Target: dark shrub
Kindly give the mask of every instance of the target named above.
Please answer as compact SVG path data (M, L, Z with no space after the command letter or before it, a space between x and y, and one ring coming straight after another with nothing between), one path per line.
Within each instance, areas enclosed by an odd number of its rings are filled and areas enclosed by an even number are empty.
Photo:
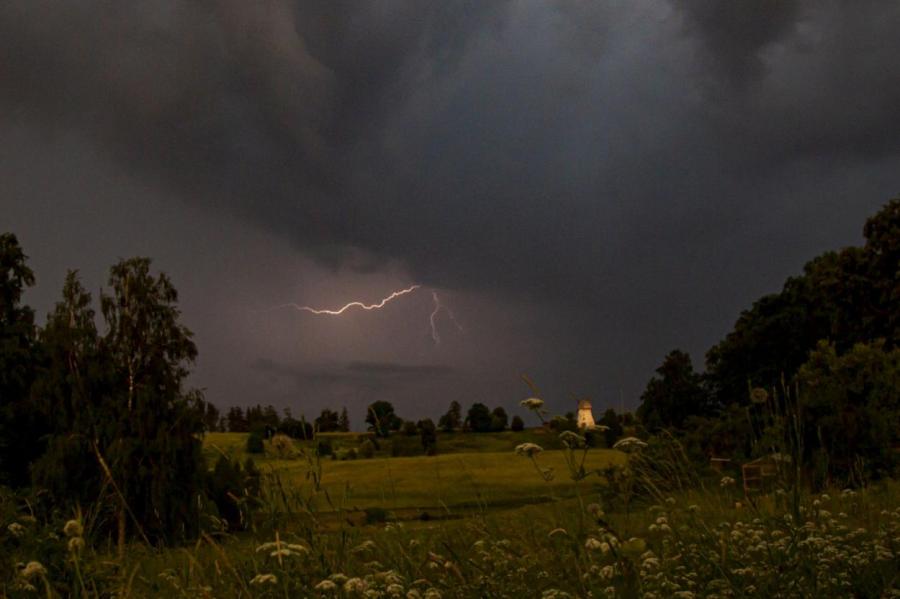
M391 455L394 457L407 457L419 455L423 453L420 441L416 437L394 436L391 443Z
M216 508L220 519L224 520L229 531L244 530L249 527L253 511L259 506L260 474L252 459L248 459L243 467L237 462L222 456L218 460L212 472L207 474L206 485L207 495Z
M263 431L259 430L255 430L248 435L246 443L246 452L252 454L260 454L264 453Z
M365 520L366 524L374 524L387 522L389 518L389 514L387 510L379 507L373 507L364 509L365 515Z
M333 454L333 449L329 441L323 440L318 440L316 446L316 452L319 457L328 456Z
M524 430L524 422L520 416L516 415L512 419L510 427L513 432L520 432Z
M426 419L418 421L417 427L420 433L421 444L426 455L431 456L438 454L436 446L437 442L436 428L433 421L430 419Z
M375 454L375 444L371 440L365 439L360 445L359 449L359 453L360 457L364 458L369 459L373 458Z

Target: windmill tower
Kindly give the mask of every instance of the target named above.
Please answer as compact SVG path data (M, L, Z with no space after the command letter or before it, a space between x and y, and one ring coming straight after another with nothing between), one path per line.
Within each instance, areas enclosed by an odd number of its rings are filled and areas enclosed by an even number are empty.
M592 412L592 406L589 400L578 400L577 421L577 425L579 429L584 429L589 427L593 427L595 423Z

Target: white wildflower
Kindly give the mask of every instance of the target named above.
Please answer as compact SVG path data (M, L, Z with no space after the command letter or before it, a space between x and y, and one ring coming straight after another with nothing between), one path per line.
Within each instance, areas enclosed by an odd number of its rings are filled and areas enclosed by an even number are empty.
M515 450L515 454L527 457L532 457L543 451L543 448L536 444L528 442L516 446Z
M347 593L360 593L365 592L368 586L364 579L356 577L353 578L349 578L344 584L344 591Z
M273 574L268 573L266 574L259 574L255 576L250 580L250 585L274 584L278 583L277 582L277 577Z
M352 553L360 553L373 550L376 548L376 544L371 540L367 540L352 549Z
M533 397L521 401L520 405L530 410L538 410L542 408L544 404L544 401L538 398Z
M25 531L25 527L18 522L14 522L9 524L7 528L10 534L14 537L18 538L24 535Z
M337 589L337 585L335 582L326 579L318 583L314 588L321 592L327 592L334 591Z
M68 542L68 551L71 553L80 553L84 547L84 541L82 537L71 537Z
M40 562L34 561L30 561L25 566L20 573L22 577L29 580L36 576L42 576L46 575L46 569Z
M589 550L597 550L601 549L601 548L604 543L597 539L590 536L585 542L585 548Z
M723 476L720 481L720 487L726 487L735 485L735 479L729 476Z
M80 521L76 519L73 519L66 522L63 529L64 534L68 537L78 537L83 536L83 527Z

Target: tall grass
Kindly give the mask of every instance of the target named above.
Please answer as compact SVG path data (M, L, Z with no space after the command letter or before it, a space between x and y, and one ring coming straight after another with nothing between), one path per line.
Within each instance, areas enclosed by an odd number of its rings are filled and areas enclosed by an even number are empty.
M121 558L101 542L84 542L90 535L78 514L38 514L23 497L0 495L0 596L153 597L466 597L900 597L900 484L890 481L861 490L835 489L819 494L798 493L798 506L785 488L758 495L749 502L731 476L713 482L696 474L675 439L661 438L644 447L637 443L614 463L592 461L592 451L572 438L563 454L549 451L533 455L542 469L554 464L551 481L533 470L528 483L547 486L547 502L508 506L493 501L491 485L478 483L480 464L490 468L494 457L397 458L381 505L404 506L403 464L417 464L420 472L436 469L432 480L463 480L461 470L478 486L468 491L474 502L447 504L448 489L435 488L430 504L444 507L427 519L418 510L386 509L388 522L366 524L353 504L353 480L327 485L330 465L310 456L293 460L287 470L265 465L262 503L248 532L234 534L213 525L191 546L161 549L133 543ZM528 463L508 452L508 464Z

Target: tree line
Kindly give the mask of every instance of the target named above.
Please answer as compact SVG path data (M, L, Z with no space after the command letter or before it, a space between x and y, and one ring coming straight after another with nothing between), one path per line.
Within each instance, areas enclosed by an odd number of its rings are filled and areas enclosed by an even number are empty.
M648 430L678 430L697 454L748 459L774 451L776 435L794 434L799 457L818 480L845 479L853 475L887 476L897 467L900 443L900 199L893 199L864 223L864 246L825 252L806 263L801 274L788 278L779 292L763 296L741 313L732 330L705 354L705 373L696 373L689 354L676 348L667 355L643 392L637 415ZM794 424L778 432L775 425L785 428L785 418L777 416L792 415Z

